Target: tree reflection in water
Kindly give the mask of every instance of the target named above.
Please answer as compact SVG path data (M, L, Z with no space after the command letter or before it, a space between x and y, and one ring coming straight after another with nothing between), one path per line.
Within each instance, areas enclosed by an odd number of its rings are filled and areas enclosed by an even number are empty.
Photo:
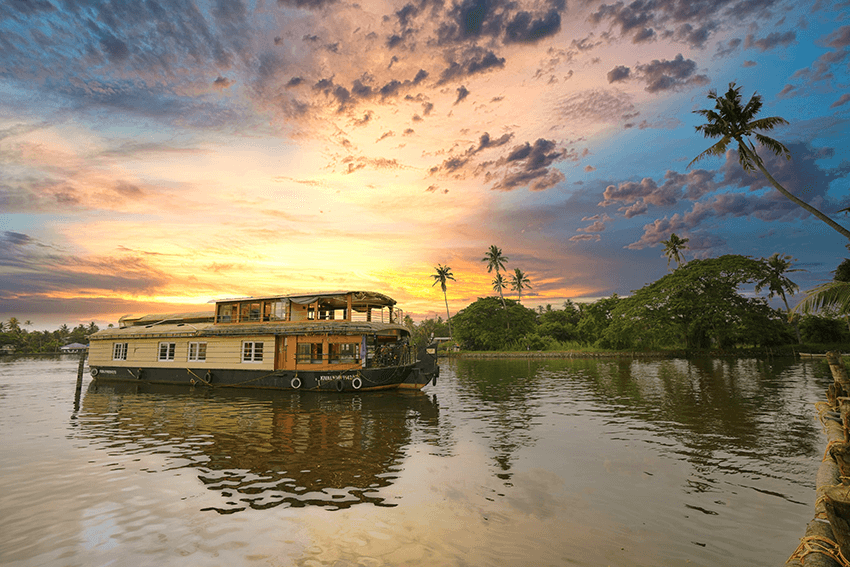
M781 470L784 457L816 456L821 437L811 408L800 404L798 379L787 383L782 377L790 368L799 373L799 363L792 358L762 359L713 358L679 359L533 359L488 360L460 359L454 362L463 409L476 423L476 432L491 449L497 476L509 486L513 464L522 448L537 444L540 434L535 426L550 412L580 413L599 416L599 425L618 436L644 442L668 439L658 450L676 459L691 462L696 474L691 488L699 492L710 472L726 470L756 477L764 472L746 470L753 458L775 462ZM831 379L827 376L811 376L811 380L822 381L824 390Z
M328 395L317 393L187 389L181 386L91 385L85 394L75 435L104 448L111 454L132 455L161 455L165 464L157 472L179 468L193 469L208 489L221 492L226 504L214 509L220 513L232 513L249 508L262 509L283 505L298 507L314 505L329 509L343 509L362 502L391 507L378 492L395 480L414 427L420 424L432 429L438 427L438 406L434 397L423 393L370 393L366 395Z

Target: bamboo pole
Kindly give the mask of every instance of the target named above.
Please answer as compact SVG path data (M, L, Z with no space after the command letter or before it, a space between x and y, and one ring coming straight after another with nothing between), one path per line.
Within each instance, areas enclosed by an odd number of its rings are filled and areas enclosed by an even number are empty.
M835 382L841 384L846 392L850 392L850 377L842 362L841 357L838 353L831 351L826 353L826 358Z

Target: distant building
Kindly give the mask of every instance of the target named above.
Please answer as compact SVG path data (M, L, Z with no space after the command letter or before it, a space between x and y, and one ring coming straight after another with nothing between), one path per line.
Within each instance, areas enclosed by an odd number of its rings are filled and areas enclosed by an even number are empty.
M13 354L15 351L15 346L10 344L8 344L0 346L0 354Z
M88 345L77 343L73 343L60 347L60 351L63 353L79 353L88 349Z

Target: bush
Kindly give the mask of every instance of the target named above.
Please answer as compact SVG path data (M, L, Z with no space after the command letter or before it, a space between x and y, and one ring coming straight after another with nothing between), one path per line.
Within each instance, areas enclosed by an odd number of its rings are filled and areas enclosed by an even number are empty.
M808 315L801 318L799 325L802 340L806 343L837 343L846 341L849 338L846 324L844 321L832 318L814 315Z

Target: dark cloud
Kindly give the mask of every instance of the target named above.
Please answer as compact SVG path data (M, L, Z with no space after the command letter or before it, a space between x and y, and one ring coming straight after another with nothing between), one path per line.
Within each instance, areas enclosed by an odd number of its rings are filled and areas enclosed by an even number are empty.
M0 237L0 241L6 246L20 246L32 243L34 243L34 239L28 235L11 231L5 231Z
M636 0L629 2L602 3L590 16L591 23L598 25L606 23L612 28L618 30L620 37L629 38L636 43L648 41L656 37L682 42L693 48L703 48L716 30L724 27L729 20L738 21L758 13L766 20L770 15L772 7L781 5L782 0Z
M485 40L501 40L504 45L518 43L531 44L553 36L561 30L561 13L566 10L566 2L562 0L550 2L550 8L532 12L522 8L519 3L508 0L464 0L454 4L446 11L446 20L439 25L437 31L437 45L446 46ZM395 13L403 29L410 25L411 16L419 16L420 10L409 8L402 13Z
M654 245L667 238L671 232L684 233L703 230L726 218L752 218L767 222L783 222L810 217L809 213L776 191L762 175L745 172L740 166L736 151L730 149L718 171L696 170L683 174L667 170L661 186L649 177L639 182L624 182L606 187L600 206L623 204L617 211L627 218L647 213L650 205L671 207L689 201L694 203L689 210L663 217L645 225L642 237L628 246L633 250ZM800 143L788 144L794 158L790 160L770 154L763 154L767 169L788 191L827 214L835 214L839 209L850 205L850 191L837 192L839 199L830 198L830 184L844 181L850 172L850 163L843 163L831 168L823 168L817 164L818 160L832 158L836 151L830 148L816 148ZM715 242L709 234L704 242Z
M114 63L120 63L125 61L129 57L130 53L127 44L111 35L107 34L100 42L101 45L108 58Z
M494 52L477 49L470 51L461 61L451 61L441 74L437 84L441 85L451 81L462 80L472 75L489 71L495 69L504 67L506 59L498 56Z
M655 31L651 28L645 28L633 34L632 41L634 43L643 43L651 41L655 39L656 35Z
M844 93L829 107L832 108L836 108L844 105L850 102L850 94Z
M787 47L791 44L796 41L796 32L792 31L788 31L783 33L773 32L762 38L756 40L752 34L746 36L744 44L744 48L756 48L763 52L780 46Z
M607 78L608 82L611 83L627 80L630 76L630 68L623 66L617 66L607 73Z
M561 27L561 17L558 11L553 9L547 14L541 18L534 19L530 12L518 12L507 24L505 30L505 43L533 43L545 38L553 35L560 31Z
M337 0L277 0L278 5L281 6L293 7L305 9L319 10L337 2Z
M554 163L563 159L567 156L567 151L557 148L556 142L540 138L532 144L527 142L512 149L506 157L495 164L504 167L508 172L490 188L494 190L507 191L522 187L528 187L533 191L545 190L563 181L565 177L561 172L550 168ZM485 177L489 180L496 176L489 169Z
M689 59L685 60L679 53L673 60L654 60L647 64L635 66L636 75L647 83L646 90L651 93L672 90L679 90L690 87L707 85L710 81L706 75L696 75L696 62Z
M380 86L374 86L366 83L367 78L353 80L350 89L335 83L333 79L321 79L314 84L313 91L321 93L337 104L337 112L349 110L357 104L378 97L383 100L388 98L400 96L401 92L408 90L422 83L428 76L427 72L420 69L412 80L392 80ZM300 78L296 84L300 84Z
M455 105L458 104L466 98L471 92L463 85L457 88L458 96L454 103Z
M233 85L234 81L221 76L218 76L213 82L213 86L218 89L222 89L227 88Z
M438 173L444 173L452 175L456 175L467 166L476 155L485 150L501 147L508 143L513 137L513 133L507 133L496 139L492 139L489 133L485 132L479 139L478 145L470 147L462 153L448 158L439 166L432 167L430 171L432 175Z
M170 278L150 265L138 254L109 257L81 257L68 254L56 246L40 242L29 235L8 231L0 234L0 263L5 269L0 272L0 302L6 303L7 298L25 296L36 296L58 292L65 294L75 292L90 295L92 291L111 292L118 290L131 294L149 294L169 282Z
M850 46L850 26L842 26L827 36L826 41L828 46L838 49L845 47Z
M714 57L720 59L725 58L733 54L740 47L743 42L740 38L734 38L726 42L718 42L717 46L717 50Z

